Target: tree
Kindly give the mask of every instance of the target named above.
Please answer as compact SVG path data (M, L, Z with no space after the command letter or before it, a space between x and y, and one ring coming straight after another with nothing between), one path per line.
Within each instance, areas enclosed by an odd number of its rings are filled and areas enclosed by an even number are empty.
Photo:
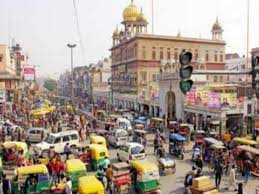
M57 88L57 81L53 79L49 78L50 79L45 80L45 83L44 81L43 87L50 91L55 91Z

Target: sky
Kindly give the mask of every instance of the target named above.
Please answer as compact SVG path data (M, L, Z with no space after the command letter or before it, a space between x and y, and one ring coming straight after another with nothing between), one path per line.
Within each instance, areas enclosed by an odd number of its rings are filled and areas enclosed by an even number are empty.
M110 55L109 49L112 44L111 36L117 25L121 28L122 14L124 8L129 4L131 0L74 0L76 4L79 21L80 32L78 33L73 0L0 0L0 44L11 44L13 39L22 46L24 50L29 56L29 64L36 65L38 75L45 76L56 77L63 72L70 69L70 52L66 43L74 43L78 45L74 50L74 66L88 65ZM211 38L211 28L217 16L224 30L223 38L226 42L226 52L236 52L242 55L246 53L246 15L247 11L246 4L247 0L154 0L155 8L155 17L154 22L155 34L164 35L175 35L180 31L182 36L193 37ZM250 0L250 34L249 48L259 47L259 0ZM140 10L141 6L149 22L149 32L151 32L151 0L133 0Z

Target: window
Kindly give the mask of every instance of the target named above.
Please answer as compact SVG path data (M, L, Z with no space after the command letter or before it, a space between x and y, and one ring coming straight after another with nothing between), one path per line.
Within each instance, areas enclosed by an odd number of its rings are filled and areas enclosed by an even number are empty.
M209 60L209 54L207 50L206 52L206 54L205 59L207 63Z
M167 51L167 58L168 60L171 59L171 55L170 48L168 48Z
M31 130L30 133L31 134L36 134L36 131L35 130Z
M160 60L164 59L163 50L163 48L160 48Z
M61 142L61 138L59 137L60 138L56 138L54 142L56 144Z
M76 134L72 134L71 136L71 140L77 140L78 138Z
M214 76L214 82L217 82L218 81L218 77L216 76Z
M64 136L63 138L63 142L66 142L70 140L69 136Z
M218 55L217 51L215 51L214 60L216 63L218 60Z
M145 59L146 59L146 47L144 45L142 48L142 58Z
M3 54L0 54L0 62L2 62L3 58Z
M220 57L220 62L223 62L223 54L221 54Z
M152 59L155 60L156 60L156 49L157 48L153 47L152 55Z
M198 59L198 50L196 48L195 53L195 61L199 60Z
M223 82L223 76L220 76L220 82Z
M153 82L155 82L157 77L156 74L153 74L152 77Z

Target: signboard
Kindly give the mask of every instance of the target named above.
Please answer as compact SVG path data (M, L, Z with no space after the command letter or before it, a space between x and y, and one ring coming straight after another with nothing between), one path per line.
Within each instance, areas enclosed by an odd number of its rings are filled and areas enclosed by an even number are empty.
M35 68L33 67L24 67L23 71L24 73L24 80L29 81L36 79L35 78Z
M208 99L209 99L208 102L208 108L217 109L219 109L221 106L221 101L220 94L218 93L211 92L210 94L209 92Z

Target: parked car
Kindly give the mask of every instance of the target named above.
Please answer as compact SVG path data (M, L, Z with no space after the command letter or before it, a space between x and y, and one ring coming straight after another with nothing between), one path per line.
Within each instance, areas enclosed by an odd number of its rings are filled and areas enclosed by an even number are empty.
M53 146L56 153L64 153L64 148L67 143L69 143L69 144L71 151L75 151L79 146L80 148L79 136L78 131L74 130L69 130L71 131L67 131L58 133L51 133L48 137L47 139L40 143L36 144L34 148L34 152L38 155L45 157L47 158L50 147Z
M47 129L43 128L30 128L26 131L25 138L30 142L38 142L36 143L43 141L41 140L45 140L48 137L49 133L49 132ZM43 134L43 139L42 137Z
M123 145L119 146L117 153L117 159L120 161L140 160L142 160L146 158L146 155L144 146L138 143L133 142L129 142Z
M109 144L110 144L117 148L119 146L124 144L129 141L129 137L128 132L124 129L118 128L116 129L115 129L109 132L108 139Z

